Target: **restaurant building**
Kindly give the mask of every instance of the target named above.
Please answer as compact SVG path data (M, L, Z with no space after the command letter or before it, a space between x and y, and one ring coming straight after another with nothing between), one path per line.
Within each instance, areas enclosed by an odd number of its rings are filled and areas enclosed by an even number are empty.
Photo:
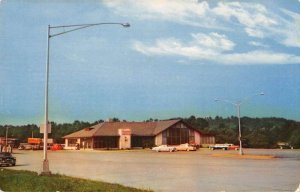
M214 136L202 133L179 118L175 120L169 120L149 122L104 122L81 130L68 135L64 136L66 149L74 149L76 146L82 149L122 149L141 148L145 148L162 145L177 145L187 143L194 145L200 146L214 144L215 140Z

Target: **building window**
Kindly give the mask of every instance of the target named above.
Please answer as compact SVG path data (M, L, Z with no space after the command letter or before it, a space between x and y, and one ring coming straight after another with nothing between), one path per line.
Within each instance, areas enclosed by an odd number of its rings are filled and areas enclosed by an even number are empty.
M165 131L166 132L167 144L170 145L178 145L186 143L189 143L189 129L185 128L181 128L173 127L175 128L170 128Z
M195 134L194 130L189 130L189 144L195 144Z
M154 137L150 136L132 136L131 139L131 146L134 147L150 148L154 146Z
M68 146L73 147L71 146L76 146L77 140L78 139L68 139Z
M119 137L117 136L105 136L101 137L95 137L94 140L94 148L108 148L106 149L113 148L118 148Z
M167 145L167 131L163 131L165 132L162 132L162 143L163 145Z

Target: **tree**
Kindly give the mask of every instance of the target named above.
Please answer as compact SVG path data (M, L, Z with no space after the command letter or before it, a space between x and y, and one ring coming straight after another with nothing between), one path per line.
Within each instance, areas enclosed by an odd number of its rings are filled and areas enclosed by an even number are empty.
M290 136L289 141L290 145L294 147L295 148L300 148L300 130L299 128L295 130L292 132L291 138Z

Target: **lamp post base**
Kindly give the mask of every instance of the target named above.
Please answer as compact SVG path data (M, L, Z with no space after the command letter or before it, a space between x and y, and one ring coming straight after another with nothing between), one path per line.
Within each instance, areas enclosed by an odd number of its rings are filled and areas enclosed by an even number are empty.
M43 176L47 176L51 175L51 173L49 169L49 162L46 158L43 162L43 168L41 173L39 174Z
M244 155L244 154L242 150L239 150L239 155Z

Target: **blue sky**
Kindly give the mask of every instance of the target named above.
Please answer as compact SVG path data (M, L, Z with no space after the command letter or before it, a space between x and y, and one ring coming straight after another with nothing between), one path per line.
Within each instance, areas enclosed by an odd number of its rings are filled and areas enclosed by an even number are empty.
M282 117L300 121L300 12L300 2L296 0L244 1L206 1L184 0L169 1L163 0L117 1L32 1L0 0L0 124L20 124L33 123L40 124L44 118L44 102L47 26L108 22L129 22L132 27L126 28L116 25L101 25L51 38L50 49L49 120L59 122L71 122L75 120L93 121L113 117L136 121L152 118L162 119L194 115L203 117L226 116L237 115L234 106L224 102L214 102L215 98L236 102L263 91L266 95L253 97L242 104L240 115L254 117ZM63 32L62 28L51 33Z

